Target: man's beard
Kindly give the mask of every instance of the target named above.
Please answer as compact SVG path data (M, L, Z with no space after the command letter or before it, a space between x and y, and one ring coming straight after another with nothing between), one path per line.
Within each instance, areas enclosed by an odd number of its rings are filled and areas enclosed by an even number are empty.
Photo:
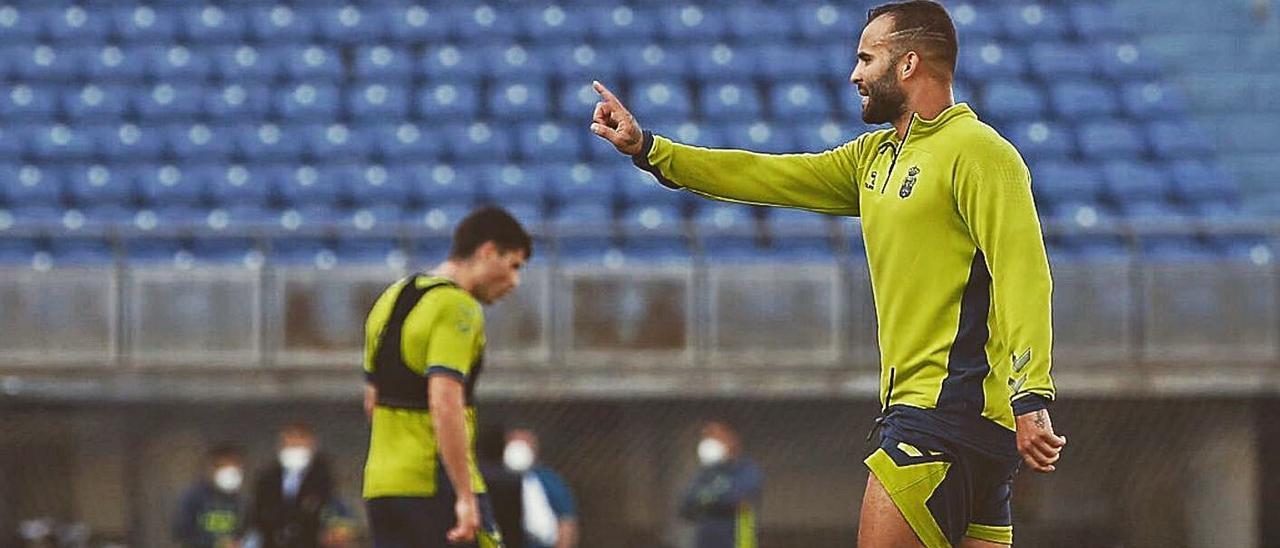
M868 100L861 115L864 122L871 125L877 125L891 122L899 118L905 111L905 93L893 78L891 73L887 72L881 77L865 83L868 93Z

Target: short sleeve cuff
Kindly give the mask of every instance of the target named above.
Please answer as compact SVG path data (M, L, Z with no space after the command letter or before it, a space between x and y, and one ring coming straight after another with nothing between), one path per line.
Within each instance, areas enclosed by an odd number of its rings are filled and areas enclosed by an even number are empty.
M452 377L456 379L460 382L465 382L466 376L464 373L454 367L441 365L432 365L427 369L426 374L427 377L438 374Z
M1051 400L1044 396L1035 393L1023 395L1012 401L1012 407L1015 416L1019 416L1029 413L1048 408L1050 404Z

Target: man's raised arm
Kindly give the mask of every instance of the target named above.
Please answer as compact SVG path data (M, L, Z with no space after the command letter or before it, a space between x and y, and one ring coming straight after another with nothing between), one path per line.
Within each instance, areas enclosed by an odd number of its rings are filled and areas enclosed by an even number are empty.
M859 214L856 170L860 141L856 140L826 152L776 155L737 150L701 148L677 143L643 130L635 118L609 89L597 81L592 85L602 98L595 108L591 125L592 132L613 144L618 151L629 156L637 166L653 174L665 187L686 189L713 199L759 205L792 207L830 214L855 216Z

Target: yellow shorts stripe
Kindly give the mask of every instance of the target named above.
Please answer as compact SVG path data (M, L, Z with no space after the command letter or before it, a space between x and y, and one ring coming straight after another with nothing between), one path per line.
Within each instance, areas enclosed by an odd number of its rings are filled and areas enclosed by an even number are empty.
M925 504L945 478L951 463L938 461L902 466L897 465L889 455L881 448L872 453L864 462L881 483L912 529L927 548L951 548L950 544Z
M967 526L965 536L977 539L1000 544L1012 545L1013 535L1013 530L1012 526L997 526L972 523Z

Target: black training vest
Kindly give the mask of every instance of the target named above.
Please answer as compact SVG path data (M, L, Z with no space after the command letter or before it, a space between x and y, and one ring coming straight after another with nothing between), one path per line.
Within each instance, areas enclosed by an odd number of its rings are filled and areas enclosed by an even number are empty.
M399 291L391 314L380 335L379 345L374 358L374 370L369 377L377 390L377 405L390 408L429 410L428 375L415 373L405 362L401 353L404 322L409 314L428 291L443 287L459 287L451 281L441 281L420 288L417 282L423 275L415 274L408 279ZM483 365L483 359L478 359L465 380L465 399L467 405L472 405L475 381Z

